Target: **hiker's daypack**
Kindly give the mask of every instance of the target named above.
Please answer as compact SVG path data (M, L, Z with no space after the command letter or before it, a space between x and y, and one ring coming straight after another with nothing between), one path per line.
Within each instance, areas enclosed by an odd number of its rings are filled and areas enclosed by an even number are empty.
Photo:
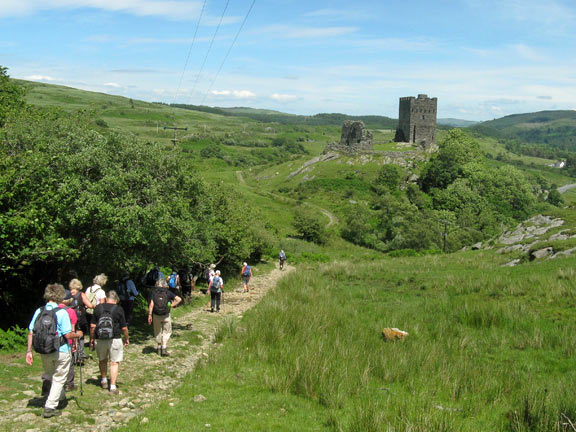
M167 290L163 289L159 289L155 291L152 299L154 303L153 310L154 315L164 315L168 314L168 294Z
M157 268L152 268L147 274L145 280L146 285L149 286L155 286L156 281L158 280L159 272Z
M177 288L177 276L178 276L176 272L174 272L169 276L169 280L168 282L169 288L173 289Z
M120 281L118 284L117 291L119 298L122 301L128 300L127 286L126 281Z
M188 271L182 270L178 273L180 279L180 283L185 286L189 284L190 280L189 274Z
M280 260L286 260L286 254L282 251L280 254Z
M35 321L33 331L33 347L36 352L42 354L48 354L58 351L59 347L67 343L64 337L58 336L57 327L57 319L56 312L59 308L54 308L49 311L45 306L38 315Z
M210 268L207 267L204 271L203 274L204 279L207 281L209 281L210 277L210 272L211 272Z
M248 265L246 265L243 272L243 276L250 276L250 266Z
M96 303L97 292L102 288L99 288L95 290L93 290L94 286L92 286L87 289L86 294L87 297L90 303L94 306L96 306L95 301ZM86 312L90 314L93 314L94 310L93 308L86 308Z
M83 302L82 297L82 292L78 292L72 296L72 301L71 306L77 314L78 322L79 325L82 325L86 323L86 309Z
M221 277L215 275L212 280L210 287L211 292L218 292L221 288L223 284Z
M96 334L98 339L113 339L114 335L113 326L113 319L112 314L115 309L117 305L113 305L115 306L110 309L103 307L102 311L97 323L96 328Z

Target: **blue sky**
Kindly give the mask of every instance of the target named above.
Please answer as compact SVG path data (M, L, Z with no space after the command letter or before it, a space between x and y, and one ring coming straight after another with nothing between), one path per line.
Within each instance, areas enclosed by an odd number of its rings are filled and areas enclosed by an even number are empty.
M65 85L145 100L221 106L248 106L301 114L333 112L398 116L398 98L423 93L438 98L438 116L482 121L514 113L576 108L576 2L572 0L347 0L201 0L197 1L119 0L0 0L0 65L7 66L12 77Z

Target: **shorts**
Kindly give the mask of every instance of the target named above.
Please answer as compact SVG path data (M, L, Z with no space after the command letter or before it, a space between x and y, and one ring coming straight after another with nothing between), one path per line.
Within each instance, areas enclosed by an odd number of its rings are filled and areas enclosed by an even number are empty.
M123 342L121 338L117 338L113 339L96 339L95 344L95 349L97 353L98 357L100 361L107 360L109 359L112 362L121 362L123 359Z
M250 276L242 276L242 283L247 286L250 281Z

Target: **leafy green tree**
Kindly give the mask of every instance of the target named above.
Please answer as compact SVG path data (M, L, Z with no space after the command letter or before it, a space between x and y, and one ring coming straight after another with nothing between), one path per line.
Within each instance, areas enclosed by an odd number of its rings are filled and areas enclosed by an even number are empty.
M462 175L463 168L470 163L483 161L483 156L480 148L477 142L468 136L462 130L456 129L449 131L444 141L439 144L439 151L429 164L422 177L423 189L428 192L433 188L444 188Z
M382 187L391 192L398 190L400 186L403 182L405 177L405 172L400 166L393 164L388 164L381 167L374 182L376 186Z
M298 234L302 239L319 244L325 244L327 240L327 234L320 220L310 212L301 208L298 208L295 215L293 224Z
M13 82L8 76L6 67L0 66L0 127L4 126L9 115L24 107L24 97L25 93L24 89Z
M546 201L553 205L559 207L564 205L564 199L556 187L550 190Z
M12 119L0 132L0 285L9 288L0 292L0 307L18 311L19 302L37 298L47 282L58 280L65 282L68 270L74 269L84 281L103 271L115 278L127 270L139 272L154 264L163 266L211 262L223 256L222 267L233 267L254 252L254 243L249 222L255 219L232 195L216 186L209 188L190 169L186 169L178 152L167 151L161 146L116 134L103 135L89 128L90 119L81 114L72 117L55 111L31 110Z

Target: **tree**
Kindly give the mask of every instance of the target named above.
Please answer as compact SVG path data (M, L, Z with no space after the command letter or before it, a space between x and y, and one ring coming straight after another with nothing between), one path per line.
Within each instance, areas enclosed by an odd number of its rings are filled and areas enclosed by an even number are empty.
M454 129L448 132L446 139L439 146L439 151L436 156L432 160L422 176L423 189L428 192L433 188L444 188L462 175L463 168L469 163L482 162L484 158L479 146L477 142L468 136L462 130Z
M391 164L386 164L388 165L383 165L381 169L380 169L374 182L375 185L382 187L391 192L398 190L400 186L403 182L405 177L405 173L403 169L397 165Z
M0 127L4 126L9 115L22 108L25 106L24 99L23 100L25 92L23 88L15 84L9 77L7 73L8 68L0 66Z
M546 201L553 205L559 207L564 205L564 199L556 187L550 190Z
M326 243L327 235L322 224L318 218L309 212L300 208L298 208L294 218L294 226L296 229L298 234L302 239L319 244L323 244Z

